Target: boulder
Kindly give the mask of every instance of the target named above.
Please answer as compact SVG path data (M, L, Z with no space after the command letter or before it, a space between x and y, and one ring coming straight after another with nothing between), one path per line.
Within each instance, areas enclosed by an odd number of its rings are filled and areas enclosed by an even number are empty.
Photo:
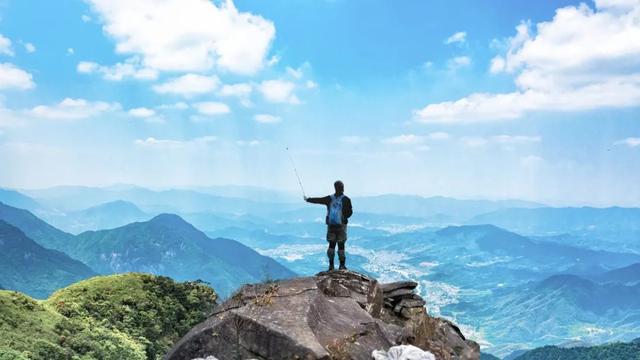
M388 283L382 284L382 286L383 292L388 293L386 292L391 292L398 289L407 289L412 290L416 288L418 284L417 282L409 281L397 281L399 282Z
M466 339L454 325L443 320L429 317L423 307L403 307L401 315L384 306L384 289L376 280L352 271L334 271L320 273L312 277L297 278L270 283L243 286L234 296L219 306L209 318L195 327L179 341L165 357L166 360L186 360L214 357L220 360L239 359L371 359L373 350L386 351L397 345L413 345L432 353L439 359L479 359L479 348L477 344ZM409 299L401 301L417 301Z

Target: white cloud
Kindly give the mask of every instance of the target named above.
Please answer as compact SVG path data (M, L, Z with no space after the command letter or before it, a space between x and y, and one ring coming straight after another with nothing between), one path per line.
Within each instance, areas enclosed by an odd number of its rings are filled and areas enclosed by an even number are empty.
M24 44L24 46L25 50L29 53L33 53L37 50L36 49L35 45L29 42L28 42Z
M541 141L541 137L539 136L512 135L496 135L491 138L493 142L505 144L518 144L537 143Z
M75 53L75 52L74 48L67 48L67 51L66 52L68 56L74 55Z
M252 88L251 84L245 83L239 83L235 84L227 84L223 85L219 92L219 95L224 96L233 96L241 98L245 98L249 96L252 92Z
M294 69L290 67L286 67L286 72L291 76L296 79L300 79L302 78L304 74L302 68Z
M89 22L93 19L91 17L85 14L81 15L81 20L84 22Z
M467 56L460 56L449 59L447 63L447 67L451 70L455 70L461 68L469 66L471 63L471 58Z
M269 66L273 66L280 62L280 57L276 55L274 55L268 60L267 65Z
M254 120L261 123L270 123L268 124L274 123L278 123L282 121L281 117L268 114L257 114L254 116Z
M121 108L118 103L110 103L98 101L94 102L88 101L84 99L78 99L66 98L59 103L51 106L40 105L35 107L28 112L35 117L50 119L63 120L74 120L83 119L96 116L106 112L115 111Z
M468 147L478 147L491 144L504 145L509 146L510 149L512 145L524 145L529 144L538 143L542 140L540 136L518 135L497 135L488 137L476 136L466 137L460 138L463 144Z
M486 145L488 142L487 138L481 137L465 137L461 138L461 140L464 145L468 147L478 147Z
M520 158L520 165L527 168L533 168L538 167L542 164L543 164L544 160L543 158L536 155L527 155L529 156L524 156Z
M200 94L212 92L214 90L220 85L220 81L218 77L214 75L210 76L206 76L195 74L188 74L172 79L162 84L153 86L154 91L161 94L176 94L188 97Z
M134 117L143 118L148 118L156 115L155 111L151 109L143 107L129 109L128 114Z
M170 104L163 104L156 107L157 109L164 110L184 110L189 108L188 104L184 102L176 102L178 103Z
M640 106L640 40L640 2L627 0L596 1L595 10L584 4L559 8L551 21L538 23L533 31L529 23L522 23L517 26L515 35L508 41L509 47L506 54L493 58L490 70L494 73L503 72L515 74L515 84L519 90L509 93L475 93L461 99L428 105L414 112L417 121L428 123L450 123L487 121L518 118L531 111L578 111L612 107Z
M0 55L5 55L12 56L15 54L14 53L11 46L12 44L11 40L1 34L0 35Z
M360 144L369 142L370 139L367 137L353 135L351 136L342 136L340 139L341 142L348 144Z
M404 135L400 135L384 139L383 138L383 143L387 144L398 145L415 145L424 143L425 137L412 134L406 134Z
M88 0L104 25L104 31L116 40L116 52L124 54L133 54L142 56L144 65L162 71L172 71L197 72L209 70L215 66L225 71L241 74L253 74L262 68L271 43L275 36L275 28L272 22L254 14L238 11L232 1L226 1L219 5L212 1L194 0L138 0L134 2L127 0Z
M638 137L628 137L630 138L623 139L615 142L614 144L617 145L625 145L632 148L639 147L640 145L640 138Z
M171 149L191 147L198 146L205 146L214 142L218 139L213 136L205 136L187 140L158 139L153 137L149 137L145 139L138 139L134 141L135 145L148 148L163 149Z
M2 102L2 100L0 97L0 127L11 127L18 126L23 124L23 120L15 111L6 108Z
M450 138L450 136L448 133L444 132L435 132L428 134L427 138L428 137L431 140L446 140Z
M444 42L445 44L460 43L462 43L466 41L466 32L457 32L448 37Z
M493 75L494 74L504 71L506 64L504 58L500 56L495 56L491 61L490 67L490 71Z
M309 80L308 79L305 83L306 88L309 89L313 89L318 87L318 84L316 82Z
M231 111L228 105L220 102L202 102L194 104L194 105L197 110L200 114L207 115L218 115L230 113Z
M248 147L258 146L262 144L262 142L258 140L238 140L234 143L239 146Z
M264 80L258 87L258 89L262 94L266 101L274 103L280 103L299 104L300 102L299 98L294 94L294 90L296 85L292 82L284 80Z
M23 90L34 88L35 86L32 75L10 63L0 63L0 90L13 88Z
M123 63L117 63L111 66L106 66L100 65L94 62L82 61L77 64L77 72L87 74L96 73L100 73L105 80L116 81L120 81L126 78L131 78L141 80L155 80L158 76L158 71L154 69L146 67L142 67L138 58L129 58Z

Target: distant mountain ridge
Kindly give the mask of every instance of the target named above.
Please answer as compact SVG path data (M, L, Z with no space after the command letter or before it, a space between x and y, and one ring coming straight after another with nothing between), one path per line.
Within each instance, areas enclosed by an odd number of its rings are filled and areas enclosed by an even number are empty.
M138 206L131 202L120 200L116 200L110 202L104 203L82 210L70 212L61 216L53 217L55 216L48 217L58 228L76 234L86 231L92 230L107 229L118 227L134 222L148 220L153 216L141 210Z
M41 206L37 201L32 198L17 191L9 189L0 188L0 202L1 202L14 207L25 209L32 211L39 209Z
M270 278L286 278L296 275L274 260L259 254L253 250L233 240L219 238L211 239L177 215L169 214L161 214L148 221L129 224L115 229L85 232L77 236L73 246L66 248L66 252L91 266L101 273L110 273L136 271L147 272L169 276L178 280L202 279L211 283L222 295L227 295L240 284Z
M521 360L576 360L580 359L591 360L640 360L640 337L630 342L619 342L601 345L585 347L574 347L570 348L554 346L547 346L528 351L512 359Z
M542 207L546 205L538 203L518 200L500 200L496 201L486 200L463 200L439 196L430 197L426 197L407 195L398 195L388 194L384 195L361 197L355 197L353 200L359 209L366 212L391 214L418 217L429 217L446 214L464 220L476 215L486 213L500 209L517 207L528 208Z
M94 271L81 262L73 259L60 251L46 249L27 237L20 229L0 220L0 283L10 289L20 291L40 299L45 298L59 288L89 277L96 275Z
M536 208L512 208L500 209L473 217L466 223L471 224L492 224L506 229L524 234L555 234L594 231L640 231L640 208L609 207L605 208L583 207L567 207L561 208L540 207Z
M62 231L50 225L46 222L42 220L29 211L13 207L0 202L0 219L22 230L27 236L46 248L63 251L68 245L67 243L74 240L73 235Z
M240 284L270 279L292 277L294 273L274 260L262 255L236 241L222 238L212 239L175 214L161 214L148 221L132 223L115 229L85 232L76 236L61 231L43 221L28 211L11 207L0 202L0 219L24 231L26 235L44 247L61 251L86 264L98 273L107 274L119 272L139 271L171 276L179 280L190 280L201 279L214 285L221 295L226 296Z

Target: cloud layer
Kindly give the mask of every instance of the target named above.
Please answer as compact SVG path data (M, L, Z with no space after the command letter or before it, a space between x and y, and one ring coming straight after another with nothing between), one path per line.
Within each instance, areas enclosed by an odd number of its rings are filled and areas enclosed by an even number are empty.
M516 35L509 39L509 48L505 54L495 57L489 67L492 73L514 74L517 90L510 93L476 93L454 101L430 104L414 112L415 118L421 123L450 123L488 121L520 118L529 111L577 111L608 107L624 107L640 105L640 40L640 2L621 0L597 0L595 10L584 4L558 9L552 21L537 24L534 31L528 23L522 23L516 29Z
M239 74L254 74L263 67L265 57L275 34L275 28L272 22L256 15L238 11L232 1L228 0L218 6L213 1L193 0L140 0L132 2L127 0L88 0L104 24L104 31L116 41L116 49L117 53L141 56L145 67L163 71L202 72L214 68Z

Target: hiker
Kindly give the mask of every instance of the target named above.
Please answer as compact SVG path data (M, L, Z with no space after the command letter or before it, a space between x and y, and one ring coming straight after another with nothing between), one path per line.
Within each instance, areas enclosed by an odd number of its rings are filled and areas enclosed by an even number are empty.
M338 254L340 263L339 270L346 270L345 243L347 239L347 229L348 218L353 214L351 201L344 193L344 184L339 180L334 183L335 194L329 196L316 198L310 197L304 197L305 201L316 204L322 204L327 206L327 214L326 218L327 230L327 234L326 238L329 243L327 254L329 261L329 271L334 270L334 260L336 243L338 246Z

